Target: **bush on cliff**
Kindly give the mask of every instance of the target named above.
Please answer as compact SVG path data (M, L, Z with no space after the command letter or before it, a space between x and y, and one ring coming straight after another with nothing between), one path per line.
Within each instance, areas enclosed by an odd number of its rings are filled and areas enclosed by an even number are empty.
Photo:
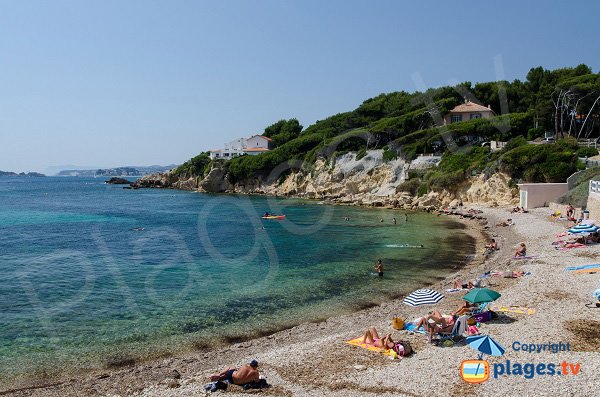
M211 162L208 152L203 152L182 164L173 171L174 175L182 178L199 177L203 177L207 173L210 168L209 166Z

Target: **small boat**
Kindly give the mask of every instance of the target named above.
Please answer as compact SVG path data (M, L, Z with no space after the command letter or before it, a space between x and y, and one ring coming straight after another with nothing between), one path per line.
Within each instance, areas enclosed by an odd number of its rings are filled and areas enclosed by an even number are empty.
M263 219L271 219L280 220L285 219L286 216L284 215L266 215L261 217Z

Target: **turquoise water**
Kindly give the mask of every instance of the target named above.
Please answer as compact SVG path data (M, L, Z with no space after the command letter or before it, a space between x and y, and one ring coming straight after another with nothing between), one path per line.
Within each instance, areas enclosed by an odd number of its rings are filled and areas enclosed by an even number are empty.
M141 358L162 356L182 350L206 348L208 339L229 342L274 331L306 321L313 321L372 305L437 280L464 261L466 252L473 249L471 240L461 233L459 224L427 214L409 214L407 223L402 212L326 205L300 200L202 194L170 190L124 190L119 186L105 185L101 179L58 178L0 178L0 385L17 378L26 381L39 377L131 363ZM373 263L380 257L387 268L383 279L372 274ZM260 220L264 211L287 214L285 221ZM390 220L394 215L398 221L394 226Z

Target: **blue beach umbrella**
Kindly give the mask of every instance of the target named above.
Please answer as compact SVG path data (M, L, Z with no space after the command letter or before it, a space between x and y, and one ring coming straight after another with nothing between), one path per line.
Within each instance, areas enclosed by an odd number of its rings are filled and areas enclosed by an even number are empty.
M403 301L406 304L413 307L424 305L436 304L444 298L444 295L434 290L430 289L420 289L413 292L406 297Z
M499 356L504 355L505 349L488 335L478 335L467 337L467 344L474 349L480 351L480 360L484 353L485 354L495 356Z

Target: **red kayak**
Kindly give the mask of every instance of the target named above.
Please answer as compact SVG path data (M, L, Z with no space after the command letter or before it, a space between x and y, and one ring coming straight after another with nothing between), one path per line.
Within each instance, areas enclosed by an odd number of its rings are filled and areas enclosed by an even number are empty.
M266 216L263 216L260 218L265 219L271 219L280 220L285 219L285 215L270 215Z

